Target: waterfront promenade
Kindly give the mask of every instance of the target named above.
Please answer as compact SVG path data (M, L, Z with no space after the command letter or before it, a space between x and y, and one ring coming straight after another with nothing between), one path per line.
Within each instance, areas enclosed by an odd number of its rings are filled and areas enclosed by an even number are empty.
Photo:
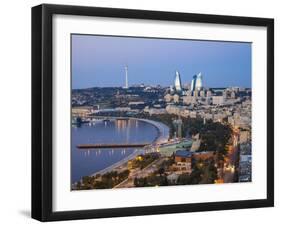
M154 121L153 120L145 119L133 118L133 119L141 121L152 124L154 126L157 128L158 132L159 133L157 138L156 138L152 144L157 145L159 145L168 142L169 138L169 134L170 130L168 126L160 122Z
M131 159L135 158L138 155L142 153L142 150L138 149L136 149L133 153L119 161L115 163L114 164L107 167L106 168L99 171L89 176L91 176L102 175L108 172L112 171L117 168L120 167L126 163Z
M108 120L112 119L113 120L135 120L142 121L148 123L152 125L157 129L159 133L153 143L158 144L165 143L167 142L169 138L169 134L170 130L169 127L161 122L151 120L142 118L127 117L123 117L105 116L87 116L87 118L92 118L100 120L104 119Z
M135 118L127 118L133 120L137 120L145 122L151 124L156 127L158 131L158 135L151 144L148 145L142 149L136 149L133 153L119 161L93 174L89 176L95 176L99 174L102 175L113 170L118 168L125 164L130 160L134 158L138 155L142 154L145 152L144 149L148 149L151 148L152 150L156 150L154 147L167 142L169 138L169 127L164 124L160 122L157 122L152 120ZM112 118L115 119L117 118Z

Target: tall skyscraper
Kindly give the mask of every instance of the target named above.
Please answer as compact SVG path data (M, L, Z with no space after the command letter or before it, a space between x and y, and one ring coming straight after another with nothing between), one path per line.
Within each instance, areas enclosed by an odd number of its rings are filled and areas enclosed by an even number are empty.
M178 71L176 71L174 83L175 89L177 92L182 92L182 87L180 75Z
M199 91L200 90L202 90L203 86L202 76L201 71L197 76L196 78L195 89Z
M125 88L128 89L129 88L128 83L128 67L126 64L125 69Z
M191 91L194 91L195 90L195 86L197 78L197 75L194 75L191 83Z

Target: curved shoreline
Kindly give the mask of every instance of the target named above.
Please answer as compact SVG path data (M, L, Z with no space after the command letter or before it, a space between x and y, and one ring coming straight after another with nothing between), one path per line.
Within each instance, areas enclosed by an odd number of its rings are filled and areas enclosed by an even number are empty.
M159 136L155 138L153 142L151 144L155 143L156 144L167 142L169 138L169 134L170 128L166 125L164 123L147 119L137 118L131 118L133 119L141 121L148 123L152 125L158 130L159 134Z
M148 123L152 125L156 128L158 132L158 136L152 141L150 145L155 145L163 143L169 140L169 130L170 130L168 126L160 122L155 121L147 119L137 118L132 118L128 117L129 120L137 120ZM96 174L101 174L101 175L111 171L119 167L143 152L143 149L136 149L131 154L115 163L109 166L90 175L92 177L98 175ZM83 178L79 179L82 180L82 179ZM74 184L76 183L75 181Z
M134 151L132 152L134 153L132 153L126 157L111 165L90 175L92 177L97 175L100 174L102 175L113 170L115 168L117 168L126 163L126 162L140 154L140 150L138 149Z

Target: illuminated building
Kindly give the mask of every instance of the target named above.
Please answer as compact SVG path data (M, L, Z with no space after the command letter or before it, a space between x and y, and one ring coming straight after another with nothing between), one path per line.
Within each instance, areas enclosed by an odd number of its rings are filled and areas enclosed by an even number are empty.
M174 85L176 92L182 92L182 87L180 75L178 71L176 71L175 80L174 81Z
M201 71L196 77L195 90L199 90L197 91L202 90L203 86L202 76Z

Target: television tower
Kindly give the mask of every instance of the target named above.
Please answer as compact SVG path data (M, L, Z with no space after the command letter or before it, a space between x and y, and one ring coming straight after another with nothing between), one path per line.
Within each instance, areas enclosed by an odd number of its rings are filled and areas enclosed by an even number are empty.
M126 64L125 69L125 88L128 89L129 88L128 83L128 67Z

